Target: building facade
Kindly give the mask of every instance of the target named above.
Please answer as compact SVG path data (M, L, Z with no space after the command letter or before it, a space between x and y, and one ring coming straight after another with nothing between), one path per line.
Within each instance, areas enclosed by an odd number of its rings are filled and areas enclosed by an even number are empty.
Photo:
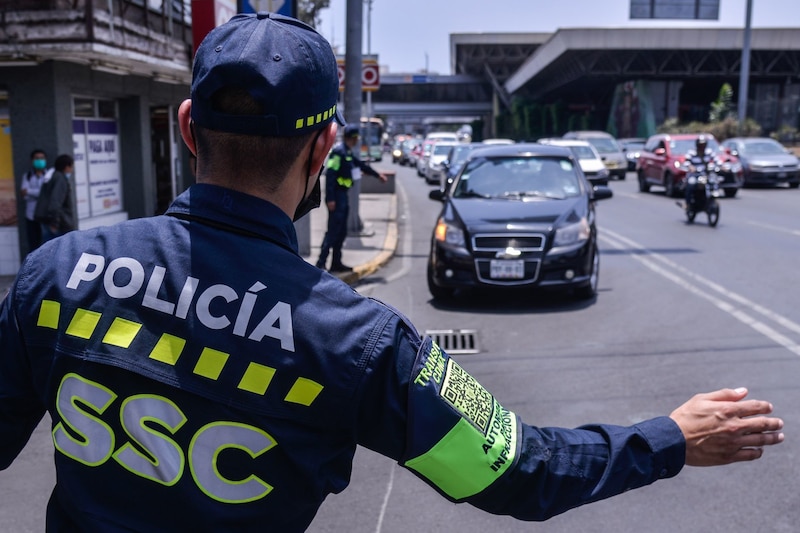
M27 250L23 202L18 193L22 175L30 168L30 154L33 149L45 150L50 166L59 154L71 154L75 160L74 176L71 181L79 230L163 212L174 197L192 181L187 155L176 126L176 108L189 94L192 52L191 1L183 0L0 0L0 211L0 275L15 274Z

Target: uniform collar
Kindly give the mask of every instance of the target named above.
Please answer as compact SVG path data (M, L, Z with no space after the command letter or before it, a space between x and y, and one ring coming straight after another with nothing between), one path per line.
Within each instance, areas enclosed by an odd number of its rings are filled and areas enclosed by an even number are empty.
M233 231L240 230L244 233L251 233L289 248L297 254L298 248L296 230L290 218L277 206L265 200L227 188L208 184L195 184L176 198L165 214L189 215L193 218L206 219L218 226L228 226Z

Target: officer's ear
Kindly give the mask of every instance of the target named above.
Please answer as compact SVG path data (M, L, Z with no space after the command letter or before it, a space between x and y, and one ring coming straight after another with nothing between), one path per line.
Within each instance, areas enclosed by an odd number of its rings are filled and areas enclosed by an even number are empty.
M195 138L192 130L191 109L191 100L186 98L180 105L178 111L178 119L181 136L184 142L191 153L196 156L197 152Z
M320 170L325 161L330 150L335 142L338 125L333 121L327 125L316 139L316 144L312 147L313 153L311 164L311 175L316 175Z

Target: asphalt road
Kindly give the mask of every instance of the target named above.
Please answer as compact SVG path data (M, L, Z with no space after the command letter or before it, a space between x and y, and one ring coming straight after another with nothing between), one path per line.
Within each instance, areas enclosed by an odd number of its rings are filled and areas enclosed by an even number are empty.
M723 200L719 226L711 229L703 221L687 226L679 208L658 192L640 194L633 179L611 182L615 197L598 205L601 258L600 291L596 300L585 302L550 295L538 297L467 297L445 307L432 302L426 288L424 267L438 204L426 198L430 187L410 169L398 167L400 243L393 261L357 286L361 293L384 300L407 314L420 330L475 329L480 352L454 357L505 405L533 425L572 427L591 422L627 424L669 412L696 392L747 385L752 396L771 400L786 423L786 443L768 451L760 461L717 468L686 468L678 477L604 501L579 508L544 523L528 524L450 503L409 472L368 450L358 449L350 488L326 501L309 531L358 533L443 532L591 532L595 533L796 532L800 519L794 488L800 467L794 459L800 451L797 377L800 373L800 313L797 309L797 266L800 262L799 190L746 189L736 198ZM49 432L42 426L10 470L0 473L0 531L43 532L45 504L54 481Z

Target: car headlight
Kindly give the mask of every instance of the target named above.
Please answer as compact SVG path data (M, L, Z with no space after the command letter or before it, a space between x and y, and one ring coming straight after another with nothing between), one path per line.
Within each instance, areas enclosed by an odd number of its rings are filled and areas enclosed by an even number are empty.
M457 247L466 248L466 244L463 230L459 227L451 224L449 224L442 219L439 219L435 228L434 236L437 241Z
M579 222L575 223L556 229L553 245L554 248L569 246L587 241L590 237L591 233L591 229L586 218L582 218Z
M608 169L606 168L602 168L602 169L598 171L597 176L599 178L604 178L608 177L610 173Z

